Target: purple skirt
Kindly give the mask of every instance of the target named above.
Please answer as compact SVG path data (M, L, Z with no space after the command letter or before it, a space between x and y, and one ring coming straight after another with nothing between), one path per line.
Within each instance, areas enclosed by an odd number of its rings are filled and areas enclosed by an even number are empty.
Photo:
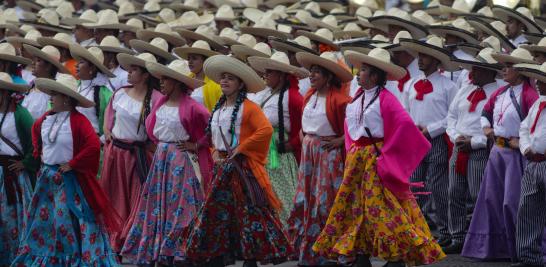
M462 252L462 256L485 260L498 259L510 259L516 262L516 227L517 215L520 197L521 182L526 161L519 151L506 148L502 148L495 145L492 149L487 163L474 212ZM546 248L546 241L543 237L543 252Z

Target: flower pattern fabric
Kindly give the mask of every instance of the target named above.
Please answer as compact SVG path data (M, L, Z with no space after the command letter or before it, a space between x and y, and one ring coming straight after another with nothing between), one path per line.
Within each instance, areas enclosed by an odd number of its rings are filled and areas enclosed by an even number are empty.
M278 157L279 167L273 168L267 165L267 169L273 189L281 201L283 206L279 214L280 217L283 223L287 221L293 206L293 202L297 187L298 181L297 182L298 172L298 165L293 153L290 152L286 153L279 153Z

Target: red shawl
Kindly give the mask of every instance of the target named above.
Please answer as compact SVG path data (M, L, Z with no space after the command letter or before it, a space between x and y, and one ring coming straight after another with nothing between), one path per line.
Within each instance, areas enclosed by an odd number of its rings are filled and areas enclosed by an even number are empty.
M121 228L121 218L110 204L110 201L100 186L96 179L99 167L100 149L100 141L91 124L84 115L75 110L70 113L70 119L73 141L73 158L68 164L75 172L84 195L95 216L97 222L103 225L109 233L118 232ZM33 124L32 131L32 140L34 148L34 157L39 158L42 153L42 149L41 128L46 116L53 113L49 110Z
M299 92L298 79L294 76L290 74L289 79L290 85L288 93L288 105L290 121L290 129L289 142L293 149L293 153L298 163L300 162L301 152L301 140L299 134L301 130L302 125L301 125L303 109L303 98Z

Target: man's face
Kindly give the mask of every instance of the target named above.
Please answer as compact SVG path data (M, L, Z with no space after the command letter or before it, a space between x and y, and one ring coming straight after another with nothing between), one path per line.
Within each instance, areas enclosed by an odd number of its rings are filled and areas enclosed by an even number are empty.
M506 23L506 27L507 33L508 38L513 39L518 37L522 32L524 28L524 26L522 23L515 19L511 17L509 17Z

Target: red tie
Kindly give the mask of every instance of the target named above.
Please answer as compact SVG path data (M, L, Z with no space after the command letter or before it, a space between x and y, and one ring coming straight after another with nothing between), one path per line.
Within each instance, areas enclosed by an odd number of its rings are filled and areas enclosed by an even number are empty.
M430 81L425 79L422 79L415 83L414 87L417 93L416 98L417 100L421 101L424 99L424 95L429 93L433 92L433 87Z
M546 108L546 101L542 101L539 106L538 111L533 124L530 130L531 133L534 133L536 126L538 122L538 120L542 111Z
M408 72L406 68L406 75L400 79L398 81L398 88L400 92L403 92L403 88L405 84L410 78L409 72Z
M476 110L477 106L479 103L487 98L485 91L480 87L471 92L467 98L467 99L471 104L469 108L469 112L473 112Z

